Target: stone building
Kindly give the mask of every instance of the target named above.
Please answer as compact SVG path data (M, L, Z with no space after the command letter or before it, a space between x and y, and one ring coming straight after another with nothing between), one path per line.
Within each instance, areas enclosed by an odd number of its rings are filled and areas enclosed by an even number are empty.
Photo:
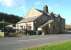
M39 31L43 32L44 34L53 33L57 33L64 32L65 23L65 19L60 16L61 15L56 15L52 13L49 13L48 10L48 6L46 4L43 9L44 10L40 10L38 9L32 8L27 15L26 18L20 21L16 24L16 29L20 29L19 30L21 29L26 30Z

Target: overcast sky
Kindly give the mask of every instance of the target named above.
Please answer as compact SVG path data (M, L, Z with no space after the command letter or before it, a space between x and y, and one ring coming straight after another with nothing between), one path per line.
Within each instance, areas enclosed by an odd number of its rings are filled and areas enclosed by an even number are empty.
M49 8L49 12L53 12L57 14L61 14L62 17L66 19L66 23L69 24L71 24L71 0L0 0L0 12L9 13L7 14L12 14L24 17L31 8L34 7L38 9L43 9L43 6L47 4Z

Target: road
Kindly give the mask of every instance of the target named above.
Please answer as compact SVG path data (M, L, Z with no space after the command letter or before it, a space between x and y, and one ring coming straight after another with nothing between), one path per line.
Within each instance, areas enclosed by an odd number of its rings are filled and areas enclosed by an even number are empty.
M34 38L31 36L23 37L17 38L13 37L7 38L9 37L5 38L1 38L0 41L0 50L18 50L20 48L27 48L40 45L42 44L51 43L49 42L59 41L71 39L71 34L60 34L58 35L50 35L42 36L39 38Z

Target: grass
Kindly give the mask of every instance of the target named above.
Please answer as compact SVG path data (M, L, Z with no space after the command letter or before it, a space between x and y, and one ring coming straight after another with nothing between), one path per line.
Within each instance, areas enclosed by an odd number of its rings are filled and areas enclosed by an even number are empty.
M0 37L4 37L4 32L0 32Z
M71 50L71 40L67 40L69 41L65 41L56 43L50 43L47 45L45 45L37 47L30 48L22 49L25 50Z

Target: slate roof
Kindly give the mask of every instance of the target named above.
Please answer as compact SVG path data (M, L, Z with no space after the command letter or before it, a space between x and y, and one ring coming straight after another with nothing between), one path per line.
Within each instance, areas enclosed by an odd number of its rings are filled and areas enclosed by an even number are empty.
M32 15L33 13L35 14L31 16L29 15L25 16L28 18L25 18L18 22L18 23L22 23L31 22L38 18L39 16L43 14L43 11L41 10L32 8L30 12L29 13L33 12ZM30 16L30 17L29 18L29 16Z
M23 23L30 22L34 21L38 16L39 18L40 13L42 16L43 12L42 10L31 8L33 9L29 12L31 12L31 11L35 13L34 16L29 17L28 15L26 16L27 17L18 22L19 23ZM37 12L36 13L36 11L37 11ZM35 15L36 14L38 15Z
M29 18L25 18L19 22L17 23L21 23L32 22L35 20L36 20L37 17L27 17Z
M33 6L30 11L29 10L26 16L26 17L30 17L39 16L42 14L42 10L35 9Z
M48 24L52 23L54 20L49 20L44 24L42 25L38 28L43 28L44 27Z

